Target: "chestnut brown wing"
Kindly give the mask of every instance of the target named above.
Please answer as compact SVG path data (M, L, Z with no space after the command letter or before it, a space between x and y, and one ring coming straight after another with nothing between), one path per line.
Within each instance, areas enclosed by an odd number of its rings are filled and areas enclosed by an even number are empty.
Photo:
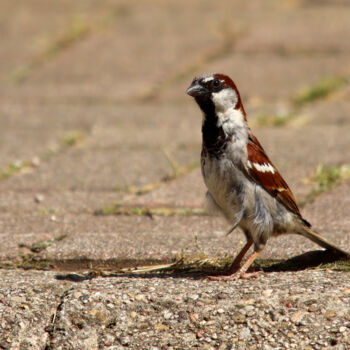
M292 212L299 216L301 216L300 212L293 194L287 184L266 154L263 148L254 135L250 133L249 140L247 147L248 153L248 174L272 196L277 198L282 204Z

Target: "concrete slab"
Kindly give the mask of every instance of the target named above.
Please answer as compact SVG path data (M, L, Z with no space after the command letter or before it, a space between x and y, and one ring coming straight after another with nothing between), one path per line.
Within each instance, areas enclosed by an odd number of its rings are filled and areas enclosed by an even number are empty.
M14 213L26 215L41 216L45 216L71 214L91 214L96 210L100 209L113 203L121 202L131 195L120 191L97 190L86 191L74 190L56 190L40 191L36 192L31 189L22 189L24 190L3 191L2 196L4 200L0 205L0 213L5 214Z
M147 217L129 216L99 216L95 217L87 214L73 215L55 215L55 219L48 215L35 216L25 215L14 220L8 215L1 215L1 238L2 242L0 254L2 260L15 259L21 255L30 253L29 248L23 248L23 245L29 246L44 241L50 241L49 247L37 256L53 260L78 259L104 260L113 259L122 263L130 261L135 264L139 260L169 261L180 255L182 250L189 253L200 252L195 240L195 235L205 251L207 246L210 253L215 255L220 247L220 242L224 240L219 236L226 227L222 218L200 217L154 217L153 220ZM64 239L57 241L53 239L66 235ZM218 241L219 245L211 244ZM233 248L235 243L231 241Z
M111 348L149 348L162 346L176 349L198 347L213 348L236 345L243 348L248 345L253 348L258 341L275 348L291 344L305 346L315 343L349 345L350 337L348 328L349 298L348 278L341 272L307 270L294 272L261 274L259 279L234 281L228 283L210 282L206 279L194 279L190 277L146 275L127 277L110 276L93 279L75 275L75 283L71 281L74 276L61 272L1 271L0 294L0 309L2 313L0 340L2 348L82 348L97 349L102 347Z
M314 228L327 237L333 242L335 242L346 250L350 252L350 219L348 214L350 209L350 199L349 197L350 181L347 180L339 186L330 191L325 193L319 197L318 197L316 201L306 206L303 211L305 216L314 224Z
M321 78L327 77L342 76L350 69L348 65L350 54L326 55L313 56L303 55L273 55L270 53L255 53L250 55L233 53L232 55L221 60L218 60L207 67L207 71L218 71L227 72L235 81L243 96L249 99L260 98L264 101L288 100L303 88L311 86L319 82Z
M30 161L34 158L43 156L63 142L64 138L74 131L78 130L83 134L89 133L90 124L87 117L81 118L77 109L67 106L34 106L30 104L15 104L4 102L0 108L1 117L0 120L0 146L2 151L0 157L0 168L2 172L9 164L21 161Z
M67 6L68 2L64 1L60 4L56 4L51 7L46 6L45 1L32 1L16 5L10 1L2 1L2 9L0 19L2 28L1 35L4 50L1 51L0 58L1 65L0 66L0 86L11 80L11 74L18 68L23 66L23 64L33 59L47 37L49 32L52 35L58 35L60 29L64 28L67 18L61 15L62 5ZM42 12L42 16L37 16L38 11Z
M314 185L310 178L314 176L318 165L339 165L348 163L348 153L343 150L349 148L349 141L342 136L346 126L328 126L327 129L322 126L307 125L302 127L270 128L254 128L253 131L260 141L272 161L290 186L298 201L302 202L312 190ZM133 200L131 204L138 205L147 205L147 203L153 203L154 205L197 206L202 205L206 190L199 169L196 171L161 187L143 196Z
M297 92L306 87L311 86L319 82L321 78L347 75L350 70L349 61L350 53L340 53L336 55L331 54L317 55L279 55L273 52L256 52L249 54L234 50L233 52L225 56L207 64L191 75L187 77L172 87L160 93L161 99L182 102L190 99L185 93L186 88L190 85L191 81L196 74L207 72L215 72L224 73L230 76L235 82L242 96L244 105L251 103L258 100L263 104L279 101L283 101L288 102Z
M57 313L57 309L64 291L72 285L72 282L55 280L53 272L33 271L0 270L0 313L1 317L0 328L0 347L4 349L43 349L49 341L49 334L45 329L51 324Z
M305 347L314 343L349 345L350 332L348 328L349 300L348 279L341 273L328 273L321 271L303 271L298 273L292 272L282 274L272 273L250 281L242 280L226 283L211 283L206 279L191 279L178 277L160 278L156 276L143 276L139 278L113 277L82 281L74 289L67 292L58 312L51 335L50 348L63 349L67 347L97 349L102 347L119 349L164 348L180 349L191 348L223 349L234 346L241 348L258 348L257 344L264 344L273 348L290 346Z
M156 217L151 218L140 216L102 216L58 214L54 219L50 215L40 216L24 215L15 219L9 215L1 217L2 225L2 244L1 255L2 259L15 259L19 254L30 253L29 249L23 249L18 246L25 244L29 246L44 240L52 240L63 235L68 235L62 240L54 241L37 256L53 261L58 260L75 260L80 259L100 261L114 260L114 264L129 266L138 265L137 261L169 261L183 254L200 254L202 251L211 256L230 254L234 255L244 243L244 236L238 230L226 238L222 234L229 228L222 218L216 217L198 217L194 216L182 217ZM343 247L350 247L350 230L346 222L346 214L333 216L324 212L323 208L332 207L330 203L335 203L332 195L324 194L313 204L302 210L304 215L322 235ZM287 258L314 249L318 249L316 245L304 238L293 235L289 235L270 240L264 252L264 257L273 258ZM345 214L348 210L349 204L346 197L346 191L341 186L339 190L344 194L341 198L335 188L333 196L337 196L337 203ZM338 211L334 206L333 211Z
M309 119L308 123L311 124L323 125L327 126L335 124L341 126L347 126L350 122L350 103L346 100L340 100L337 98L332 99L326 99L326 100L313 103L312 105L304 109L305 116L306 114Z
M304 53L328 53L349 52L350 45L346 39L350 32L350 25L347 19L350 14L350 9L348 5L334 5L330 4L322 6L317 6L318 3L305 5L285 7L285 11L276 11L273 16L269 17L268 21L254 22L251 23L249 34L237 43L236 50L245 52L274 51L280 54L297 52Z
M0 159L0 168L5 168L8 164L18 161L29 161L36 157L45 159L51 151L55 152L61 148L69 148L65 143L67 138L77 135L81 138L78 142L80 147L106 152L115 152L114 148L134 151L141 150L147 145L154 148L159 152L169 152L174 160L179 163L194 161L188 154L200 144L200 118L189 113L189 106L157 105L159 104L126 106L102 105L93 106L81 105L49 105L5 104L0 108L3 116L0 121L0 144L3 150ZM165 153L162 157L166 158Z
M86 38L86 34L79 36L79 31L90 33L104 28L119 15L122 10L124 3L112 4L108 1L96 2L92 0L71 2L64 0L49 7L45 1L27 1L15 6L12 1L2 0L2 11L0 15L1 29L1 41L4 48L0 54L0 87L8 88L10 84L20 82L22 77L27 77L27 73L31 74L31 66L34 62L34 72L53 59L58 54L62 53L67 48Z
M331 191L321 195L312 203L307 205L301 210L302 214L312 225L314 230L336 245L350 252L350 221L347 214L350 209L350 202L348 197L350 182L348 180ZM292 245L295 252L295 247L299 247L300 251L306 251L318 248L315 244L305 238L294 235L289 236L281 237L270 240L264 252L265 256L270 257L281 257L286 249L288 250L288 244Z
M93 187L113 190L116 186L123 187L127 185L139 185L158 180L173 171L171 161L181 166L190 164L197 160L197 151L200 147L200 119L195 116L190 117L187 112L187 106L180 108L162 105L140 106L102 107L91 108L86 106L56 108L52 106L40 108L33 108L32 114L38 113L40 117L31 118L31 122L20 121L25 109L20 108L20 113L9 113L3 127L5 155L2 161L3 166L21 157L26 161L28 157L41 156L50 150L50 143L55 144L65 142L64 137L69 136L71 132L77 130L82 133L82 141L79 147L69 149L50 158L50 162L44 162L40 165L40 169L32 169L33 173L12 179L0 185L7 189L12 188L12 181L16 188L24 188L21 182L31 178L32 183L31 188L37 190L45 188L89 188ZM57 172L60 168L60 179L54 183L48 182ZM16 115L16 123L11 121L12 115ZM28 141L23 143L17 141L21 138ZM138 175L134 171L135 167L139 169ZM92 178L96 176L100 176L99 180ZM31 141L34 147L28 146ZM70 165L64 166L67 161ZM11 159L15 154L17 158Z
M235 236L230 244L213 232L227 230L227 225L219 219L195 217L160 218L154 221L145 217L93 217L90 213L99 206L109 206L126 197L121 193L114 193L111 188L102 188L97 184L104 184L102 174L91 172L96 175L91 191L77 191L69 190L70 186L80 184L72 182L77 174L67 175L68 181L59 183L63 173L57 174L56 169L65 167L71 157L71 151L63 156L60 167L56 160L42 168L35 174L24 174L7 182L6 187L12 186L12 191L4 190L4 194L8 196L3 208L2 227L0 231L5 233L3 242L11 242L10 245L3 244L3 256L7 256L10 252L18 252L17 245L23 241L35 243L33 232L38 232L38 240L46 239L48 232L52 238L58 235L70 234L64 241L55 243L47 252L53 252L46 256L52 259L86 257L93 259L114 259L139 258L143 256L147 258L173 258L184 247L192 247L190 251L197 251L194 242L194 235L204 239L202 246L209 247L208 254L226 253L228 246L238 249L244 240L242 235ZM347 154L341 151L348 147L347 139L342 137L345 128L335 126L327 127L305 126L304 128L258 129L256 133L295 193L298 199L303 199L311 190L312 184L303 182L304 178L312 176L318 164L341 164L348 161ZM201 207L205 189L198 169L186 176L169 183L148 194L132 200L129 205L160 205L192 207ZM284 237L275 241L275 247L279 253L274 252L272 256L285 256L300 253L311 248L311 244L303 242L302 238L291 236L290 240ZM85 156L84 150L73 150L79 154L80 163L70 160L73 169L79 169L83 175L89 171L82 167L81 158ZM44 199L41 203L35 203L35 194L43 190ZM305 166L305 152L313 155ZM217 223L217 228L209 226L208 222ZM287 242L282 251L280 241ZM291 153L290 148L291 144L295 145ZM20 193L23 189L27 191L24 195ZM327 148L323 141L327 139ZM90 179L84 175L84 181Z
M207 190L202 177L199 165L198 168L186 175L172 181L163 184L158 188L144 195L133 198L127 204L133 206L164 206L190 208L201 208L205 206L205 194Z
M31 76L16 92L24 98L35 98L44 97L50 99L92 98L97 97L104 99L112 98L117 100L130 99L149 93L157 82L165 80L175 74L186 64L199 56L201 52L211 46L216 47L217 43L217 37L210 28L214 20L210 11L216 7L208 1L204 5L198 1L186 4L187 10L183 11L183 3L175 2L167 3L156 1L148 5L147 11L136 2L128 2L124 4L122 14L117 13L108 26L106 30L96 30L90 33L89 37L75 45L61 55L34 72ZM202 26L193 26L197 21ZM191 36L186 35L191 30Z

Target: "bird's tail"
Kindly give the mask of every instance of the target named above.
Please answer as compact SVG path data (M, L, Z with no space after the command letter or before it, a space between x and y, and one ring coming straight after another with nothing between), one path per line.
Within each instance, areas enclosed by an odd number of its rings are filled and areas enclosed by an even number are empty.
M308 238L319 245L325 248L345 256L348 259L350 259L350 253L336 246L317 233L312 230L308 227L304 225L300 228L299 233L302 235Z

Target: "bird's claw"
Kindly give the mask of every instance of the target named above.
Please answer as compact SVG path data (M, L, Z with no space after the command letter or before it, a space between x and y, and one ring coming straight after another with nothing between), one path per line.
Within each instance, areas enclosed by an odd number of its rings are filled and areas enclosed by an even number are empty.
M258 277L260 273L258 272L239 272L239 271L235 273L230 275L208 276L210 277L207 278L211 281L222 281L227 282L234 281L239 279L243 279L258 278Z

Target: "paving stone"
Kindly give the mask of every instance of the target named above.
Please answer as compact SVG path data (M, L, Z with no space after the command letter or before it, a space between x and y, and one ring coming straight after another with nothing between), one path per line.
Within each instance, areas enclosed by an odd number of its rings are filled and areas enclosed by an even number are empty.
M204 244L203 248L215 254L220 250L220 243L214 246L213 242L220 242L219 234L221 219L217 218L203 217L199 218L195 217L171 217L167 218L156 217L152 220L146 217L109 217L99 218L83 217L75 218L75 230L67 239L60 242L43 252L42 256L52 259L69 259L83 257L95 260L114 259L121 262L125 261L127 266L129 261L136 263L144 260L169 261L181 255L182 251L189 253L200 253L195 241L195 236L198 236L199 245Z
M350 45L346 38L350 32L350 25L348 19L350 12L350 8L348 5L342 6L333 6L329 3L330 6L300 6L286 8L286 11L276 11L274 16L269 18L268 24L264 21L251 24L249 35L247 35L238 42L236 49L239 51L251 52L264 51L274 51L282 54L285 52L303 52L310 53L315 52L328 53L349 52Z
M0 313L1 317L0 326L0 346L4 349L10 348L25 349L43 349L49 341L49 334L45 329L50 326L57 312L57 308L61 301L61 297L66 289L70 288L71 282L65 281L58 281L54 279L54 273L50 272L36 271L32 271L0 270Z
M35 61L34 73L51 60L55 55L65 51L74 41L79 28L87 29L88 33L104 28L111 21L118 17L123 10L124 3L112 4L108 1L101 1L97 2L93 0L71 2L66 0L47 6L46 2L41 0L35 1L28 1L14 6L13 2L4 0L1 5L3 10L0 17L2 32L1 40L3 44L3 49L0 55L0 86L5 87L5 91L20 78L26 75L26 67Z
M38 106L27 104L19 104L3 103L0 108L1 117L0 120L0 146L2 150L0 157L0 169L2 170L9 164L21 161L30 161L36 157L42 157L52 149L56 147L71 133L78 130L83 133L88 133L91 124L85 114L83 118L77 112L77 108L73 108L68 106Z
M1 305L5 310L1 325L2 346L43 347L47 346L58 349L84 347L91 349L106 347L152 348L161 345L179 348L200 346L210 343L214 348L224 344L237 344L243 348L248 344L255 347L257 341L273 346L298 342L304 346L318 342L327 345L331 343L349 345L348 314L348 300L349 296L348 279L343 277L345 273L307 270L299 272L276 273L262 274L258 280L240 280L227 283L210 282L206 279L195 279L170 276L164 279L156 276L117 277L112 275L104 278L81 278L79 283L68 282L74 276L63 273L7 271L0 272L5 283L1 288ZM301 322L295 322L297 313L304 313ZM288 329L288 333L279 331L281 324ZM35 287L28 287L29 280L37 282ZM333 316L327 319L324 314ZM251 333L251 337L242 336Z
M211 9L216 7L208 1L204 5L199 1L187 3L187 11L183 12L183 4L174 1L170 3L156 1L148 5L147 12L138 2L129 2L124 5L122 14L117 16L107 30L98 30L92 33L78 45L72 46L68 52L59 56L53 61L46 64L19 87L15 91L26 99L44 97L51 99L94 98L98 97L104 99L112 98L119 100L143 95L151 91L154 84L175 74L185 64L198 56L198 53L210 46L216 46L217 37L212 34L211 27L213 20ZM202 26L193 26L195 22L200 22ZM172 16L166 16L171 10ZM191 36L186 35L190 29Z
M188 255L204 253L211 257L229 255L234 257L245 243L245 237L239 229L226 238L225 234L229 227L223 219L218 217L177 217L171 218L156 217L153 221L147 218L129 217L123 217L98 219L80 216L79 218L65 218L65 224L71 232L67 238L54 244L40 254L40 256L51 260L72 259L84 258L98 261L112 259L119 261L127 266L133 266L139 261L149 260L166 262L177 258L183 254ZM322 248L305 238L292 234L270 239L262 256L263 258L284 259L313 250ZM328 222L322 219L322 209L310 217L307 210L303 210L303 214L313 225L314 229L337 245L342 247L350 252L350 230L347 224L342 225L342 220L338 221L334 220Z
M71 238L59 243L55 247L63 246L58 256L63 256L66 249L66 257L73 258L82 254L97 260L99 255L108 258L126 257L147 255L172 257L183 247L188 247L194 236L187 233L190 227L200 237L197 226L207 225L208 220L200 217L188 218L161 218L154 224L151 219L134 217L129 218L117 217L95 217L87 214L100 207L109 206L124 198L120 193L114 193L106 188L104 192L95 185L90 192L85 191L67 191L67 185L62 184L64 192L60 193L56 178L62 178L62 174L57 175L54 170L58 167L55 163L45 185L45 177L39 174L24 174L9 182L16 185L15 180L22 180L28 193L22 194L19 187L14 191L3 192L8 195L2 210L8 216L4 216L1 232L5 233L3 241L11 241L11 247L3 246L5 252L10 251L17 252L16 247L23 239L27 240L26 234L29 233L32 240L34 231L39 233L38 240L43 239L40 233L51 232L51 238L61 234L70 234ZM338 136L344 132L344 128L333 126L328 128L309 126L303 128L304 132L300 133L300 128L259 129L257 133L267 151L278 166L299 199L305 198L312 188L312 183L303 183L303 179L312 175L318 164L341 164L347 161L347 154L338 151L347 147L347 139ZM151 193L133 200L131 205L160 205L194 207L202 207L205 190L199 170L163 186ZM276 246L282 256L300 252L312 246L308 243L303 243L303 239L292 236L296 243L292 245L283 236L283 241L292 250L281 251L279 242ZM217 239L213 232L226 230L228 225L222 222L217 229L206 227L205 231L208 239ZM145 221L146 225L134 234L130 242L130 233L138 220ZM227 252L227 241L221 240L212 252ZM35 194L46 188L50 191L44 193L43 203L35 203ZM244 239L240 234L230 246L239 248ZM305 160L306 145L312 157L305 167ZM9 213L18 213L22 220L14 219L9 220ZM174 234L175 242L169 244L169 232ZM13 232L19 234L14 242L10 238ZM205 241L204 247L215 247L211 242ZM63 164L67 164L70 154L66 153ZM30 176L36 181L39 176L40 182L29 182ZM107 224L107 236L101 240ZM295 144L294 151L290 153L290 144ZM172 228L175 223L179 224L174 232ZM324 147L324 139L327 139L328 147ZM116 243L115 239L122 239L123 243ZM82 242L90 248L82 248ZM98 242L102 242L100 248L96 248ZM96 184L105 182L96 179ZM159 240L165 233L167 238ZM97 177L101 180L101 173ZM68 181L68 188L72 184ZM134 248L141 247L141 251ZM78 215L69 215L74 212ZM82 168L83 173L88 172ZM48 163L49 168L53 165ZM51 221L53 215L55 220Z
M11 74L25 63L33 59L47 37L48 33L57 36L61 28L63 28L67 20L66 16L62 16L62 5L67 6L68 2L64 1L59 4L55 4L52 6L46 6L45 1L25 2L16 5L10 1L2 1L2 9L0 17L1 24L3 28L1 38L4 50L0 53L0 67L1 85L6 81L11 78ZM43 16L37 16L39 9Z
M278 145L272 147L273 140L266 129L264 138L264 133L258 134L266 151L270 156L273 161L277 164L286 180L290 185L296 196L301 197L310 191L310 185L305 180L315 175L315 170L318 165L339 165L348 163L348 153L341 151L348 148L346 140L342 136L345 127L330 126L326 128L315 126L307 126L297 129L287 128L284 133L282 130L277 132L276 138ZM294 177L288 174L293 174L297 167ZM285 165L285 170L281 170Z
M305 206L302 210L302 215L311 223L314 230L318 232L327 239L345 250L350 252L350 222L347 214L350 209L350 202L347 194L350 186L350 182L348 180L333 190L319 196L314 202ZM295 235L280 237L275 240L271 239L268 244L263 255L270 257L281 257L281 253L287 248L288 243L295 247L298 246L303 252L314 249L318 246L306 239Z
M311 86L318 83L321 78L328 77L341 76L350 70L348 64L350 55L348 54L311 56L295 55L280 56L267 53L247 55L234 53L226 58L217 61L207 67L207 71L218 71L227 72L235 81L243 96L247 96L248 100L254 98L258 97L265 101L274 100L288 100L303 88ZM347 71L343 68L347 66Z
M340 100L336 98L334 99L327 99L322 101L316 102L304 109L305 116L307 115L309 119L308 123L311 124L323 125L327 126L336 124L342 126L348 125L350 122L349 114L350 116L350 103L347 101Z
M40 241L56 238L64 234L67 238L54 243L39 255L53 260L60 259L76 259L80 258L98 260L114 259L118 261L159 260L169 261L180 255L182 250L185 253L199 253L195 237L197 236L199 247L210 256L229 254L234 255L244 243L244 236L238 230L227 238L222 236L228 226L220 217L159 217L155 216L153 220L147 217L128 216L118 216L94 217L90 215L61 215L57 214L54 221L49 215L28 216L24 215L19 219L10 221L8 217L2 216L2 247L1 252L2 258L14 258L19 251L25 252L17 246L23 244L31 245ZM337 203L344 213L332 216L332 212L326 215L323 208L333 207L329 204L335 202L331 194L324 194L313 204L308 206L303 210L303 214L314 226L320 233L337 244L346 247L350 247L350 230L346 222L346 215L349 205L346 196L346 188L339 187L342 198L336 188L334 192L337 197ZM315 244L301 237L294 235L289 235L270 240L264 253L264 257L275 258L285 258L317 248ZM339 210L334 207L333 211Z
M0 184L4 189L22 189L30 187L34 191L45 191L49 189L80 189L84 188L107 189L113 191L116 187L123 188L128 185L142 185L158 180L174 171L171 165L172 160L181 166L192 164L197 158L197 146L199 150L200 130L193 127L198 124L198 118L187 117L186 107L182 110L164 106L159 108L153 105L148 107L110 108L91 110L85 114L86 110L64 108L60 111L70 112L74 120L70 123L72 130L83 130L83 139L81 145L68 149L53 156L49 161L41 163L37 169L32 169L27 173L9 180ZM15 140L20 136L19 129L14 128L10 133L13 146L8 147L9 155L15 148L17 154L26 157L28 153L26 144L20 144ZM68 133L56 132L54 126L59 125L58 129L62 131L66 127L65 123L56 122L45 131L47 139L54 138L58 134L70 135ZM33 136L40 132L32 125L33 132L24 130L29 143ZM32 157L38 154L33 153L46 141L42 140L37 147L33 147ZM43 146L39 156L46 152L48 148ZM100 118L96 118L96 113L104 113ZM130 117L125 118L125 113L130 113ZM84 130L88 131L84 140ZM3 159L4 163L8 160L9 156ZM186 117L179 120L182 115Z
M287 99L301 88L317 83L322 77L348 75L350 70L349 59L349 46L346 38L350 32L350 26L347 18L350 10L349 6L321 6L305 4L293 6L293 2L286 2L280 6L270 3L261 9L255 4L244 9L238 18L233 22L238 29L237 40L233 48L213 61L198 67L196 73L209 72L222 72L231 76L235 81L244 99L249 100L257 97L265 100ZM182 93L188 86L193 77L190 76L160 94L165 99L180 101L186 99ZM323 25L327 17L327 26ZM248 14L249 19L244 16Z
M86 152L78 149L73 149L63 154L58 156L50 162L41 165L39 171L34 171L11 179L5 184L13 189L21 190L30 186L36 192L49 189L58 190L68 189L73 190L92 190L93 188L99 191L104 190L112 191L118 186L124 187L130 184L141 185L151 182L155 179L163 177L171 171L171 167L163 152L155 149L134 151L132 152L126 149L107 152L103 150ZM154 163L154 167L149 167L150 163ZM56 169L60 169L59 173Z
M30 249L31 245L39 242L52 240L56 234L54 229L48 230L49 220L45 223L40 219L33 220L33 218L24 216L26 220L25 225L18 220L17 219L14 225L12 217L2 215L0 221L1 226L3 226L2 220L6 219L8 220L7 227L11 227L12 231L1 231L0 236L2 243L0 250L0 261L4 264L8 263L12 266L12 263L21 262L23 256L34 253ZM16 231L21 225L26 227L27 229L26 233ZM57 237L61 236L61 232L58 232ZM47 232L43 232L46 228ZM57 225L50 225L57 227ZM39 228L36 231L35 228Z
M32 189L14 190L16 191L5 190L1 193L4 200L0 205L0 214L8 214L12 213L36 216L74 214L93 214L94 211L122 201L130 197L130 194L111 190L99 190L97 189L89 191L73 190L56 190L52 189L47 191L42 191L36 192Z
M337 244L345 249L345 250L350 251L350 219L348 214L350 207L350 200L348 195L350 187L350 181L346 180L340 185L336 187L332 190L323 194L318 199L311 204L307 205L304 210L305 215L310 221L314 223L314 227L322 234L326 235L334 241L337 236Z
M82 258L97 260L114 259L118 261L133 261L149 259L157 261L162 260L169 261L180 255L182 250L190 253L199 252L195 242L196 235L201 245L214 255L220 248L222 230L226 228L221 218L201 217L154 217L153 220L147 217L139 216L93 216L85 214L77 215L57 215L52 221L52 215L31 216L23 215L20 220L8 220L9 216L1 215L1 231L2 243L0 253L2 259L14 259L20 253L30 253L29 249L23 249L19 245L30 245L42 241L52 240L66 234L68 236L62 240L53 243L39 255L53 260L60 259L77 259ZM208 240L212 242L218 242L218 245L208 244Z
M200 208L205 206L205 194L207 190L203 181L199 165L198 168L186 175L172 181L163 184L158 188L142 196L131 198L127 205L142 206L150 205L155 206L163 206L191 208Z
M349 149L349 141L342 135L348 126L337 126L331 125L326 128L321 126L307 125L300 127L270 128L253 128L255 134L259 139L269 156L289 185L298 200L302 202L312 190L314 186L311 179L315 174L318 165L339 165L348 163L349 153L343 151ZM133 203L144 205L148 203L169 204L184 206L203 203L204 194L206 192L199 169L184 177L169 183L144 196L134 200Z
M298 347L321 342L325 346L336 343L345 347L338 347L344 349L349 343L348 315L349 311L349 293L345 294L348 289L348 279L342 273L318 271L303 271L298 273L292 272L282 274L272 273L251 281L241 280L225 283L210 282L206 279L191 279L180 277L157 278L157 276L142 276L134 278L118 277L101 278L82 281L78 287L67 292L57 316L50 344L53 348L64 349L69 342L77 347L95 349L100 347L133 348L199 348L220 349L220 345L242 348L260 348L258 344L271 344L271 348L282 347ZM325 319L323 310L333 310L333 319ZM295 322L297 312L304 315L300 322ZM317 309L308 313L308 305L312 305ZM66 278L63 273L60 278Z
M278 55L268 52L250 54L237 52L234 50L233 52L204 66L198 71L172 87L160 93L161 99L181 102L189 99L185 92L194 76L206 72L215 72L227 74L234 80L242 96L244 105L246 106L259 100L261 105L271 102L282 101L289 102L294 95L304 88L316 84L323 78L347 75L350 71L349 61L350 53L343 53L336 55Z

